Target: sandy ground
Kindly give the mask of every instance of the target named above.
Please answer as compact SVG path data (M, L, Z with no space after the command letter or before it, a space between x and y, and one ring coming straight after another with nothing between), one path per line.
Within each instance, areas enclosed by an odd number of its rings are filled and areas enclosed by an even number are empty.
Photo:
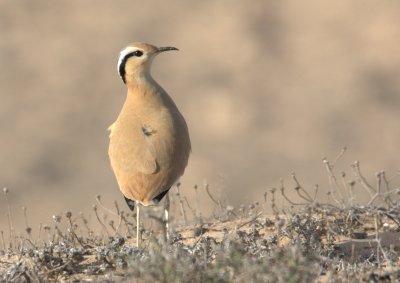
M352 224L346 222L347 227L353 231L351 235L346 235L347 231L342 229L342 234L336 234L333 242L329 240L329 229L336 230L334 223L346 219L346 211L324 214L326 218L322 219L318 209L311 214L311 219L307 216L300 220L305 227L310 219L318 220L314 223L324 223L331 222L331 225L321 227L317 225L311 228L315 230L322 229L319 238L314 242L322 243L323 249L332 250L329 261L337 264L337 259L345 266L361 266L365 264L365 268L360 267L354 271L359 274L359 278L368 278L368 262L377 261L374 257L377 253L381 254L379 265L379 274L385 274L385 272L393 272L393 263L387 262L387 254L380 253L391 253L391 258L400 251L400 233L395 222L388 218L382 218L383 222L376 226L370 214L366 211L357 213L357 221ZM204 240L216 244L211 246L217 248L219 244L230 239L232 240L244 237L243 243L247 242L251 251L251 237L265 241L274 241L271 249L293 249L296 241L301 242L301 230L294 239L292 232L302 228L291 226L296 222L295 215L266 215L262 213L256 213L255 215L233 220L216 221L194 226L176 227L170 245L184 247L188 250L195 251L198 246L204 245ZM87 242L81 246L86 252L80 256L75 258L71 257L63 263L52 269L44 268L38 274L45 274L51 278L71 282L75 280L108 280L112 282L119 282L119 280L142 280L138 278L129 278L126 271L113 262L112 267L107 271L101 271L97 269L97 275L89 275L88 271L99 265L102 260L99 256L99 250L106 250L114 245L131 248L136 246L136 239L129 237L117 244L121 237L103 246L91 244ZM21 250L20 254L10 253L6 255L0 256L0 262L3 266L0 274L5 275L4 270L10 269L8 275L17 270L23 274L21 269L15 268L17 262L30 277L38 264L35 256ZM333 277L331 268L327 268L328 272L324 272L314 278L315 282L329 282L333 279L346 278L346 271L337 270L337 277ZM149 239L145 237L141 248L151 251L155 248ZM244 274L235 279L239 282L248 275L250 279L253 274ZM156 239L164 236L161 234L155 234ZM64 273L71 269L75 272ZM58 277L50 277L58 273ZM108 252L110 259L112 253ZM80 248L78 242L76 247ZM173 256L169 260L173 261Z

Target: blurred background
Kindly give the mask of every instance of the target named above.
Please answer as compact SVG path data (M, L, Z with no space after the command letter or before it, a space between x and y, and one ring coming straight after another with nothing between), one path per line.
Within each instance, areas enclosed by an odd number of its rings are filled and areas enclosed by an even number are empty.
M333 160L345 145L349 149L337 165L347 171L354 160L360 160L363 172L374 182L374 172L385 169L390 176L397 173L400 161L400 3L395 1L254 1L250 2L230 1L86 1L22 1L2 0L0 6L0 185L10 190L8 197L16 224L23 221L21 206L27 207L30 224L35 227L40 222L51 222L51 215L69 211L91 215L95 196L100 194L105 204L110 205L116 200L126 209L109 164L107 127L117 118L127 92L117 72L117 61L120 50L131 41L142 41L161 46L177 46L181 51L158 56L153 65L153 76L172 96L187 120L190 130L193 150L186 173L181 180L183 193L193 202L195 184L199 185L201 208L206 209L210 204L202 187L206 181L217 198L222 196L234 205L260 200L266 190L280 186L280 179L290 183L290 173L294 170L305 188L319 183L323 194L328 182L322 158ZM7 226L6 202L3 195L0 199L0 230Z

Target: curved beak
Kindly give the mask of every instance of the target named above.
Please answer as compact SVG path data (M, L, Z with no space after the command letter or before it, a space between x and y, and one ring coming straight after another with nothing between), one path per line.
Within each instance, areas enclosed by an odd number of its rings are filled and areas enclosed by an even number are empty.
M172 50L178 51L179 49L175 47L160 47L157 49L157 53L158 52L173 51Z

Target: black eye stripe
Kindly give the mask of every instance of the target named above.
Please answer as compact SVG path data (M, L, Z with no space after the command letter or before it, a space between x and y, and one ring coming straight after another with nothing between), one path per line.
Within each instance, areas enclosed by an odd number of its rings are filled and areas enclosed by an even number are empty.
M132 52L127 54L126 54L123 59L122 59L120 64L119 67L119 72L120 76L122 79L124 83L126 83L125 74L126 73L125 70L125 66L127 61L130 57L134 56L134 52Z
M119 66L119 72L120 76L122 79L124 83L126 83L125 74L126 74L125 70L125 66L127 61L130 57L136 56L137 57L141 57L143 54L143 52L139 50L138 50L131 52L125 55L121 62Z

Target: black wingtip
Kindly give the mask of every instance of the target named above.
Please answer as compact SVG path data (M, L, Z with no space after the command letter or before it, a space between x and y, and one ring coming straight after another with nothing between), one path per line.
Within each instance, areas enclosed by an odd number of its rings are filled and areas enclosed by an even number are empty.
M135 206L135 201L129 199L124 196L126 202L130 210L133 211Z
M168 193L169 189L167 190L166 190L162 192L154 198L153 199L154 202L156 203L160 202L167 193Z

